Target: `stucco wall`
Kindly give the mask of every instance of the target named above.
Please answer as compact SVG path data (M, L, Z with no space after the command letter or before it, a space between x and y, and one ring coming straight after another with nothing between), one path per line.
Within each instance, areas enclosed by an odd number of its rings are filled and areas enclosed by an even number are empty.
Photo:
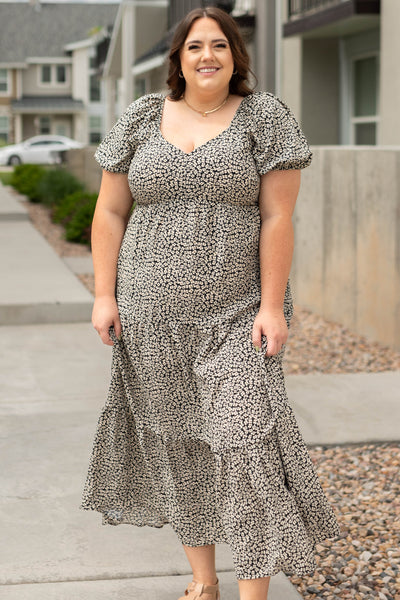
M400 350L400 147L379 148L371 147L312 147L314 154L312 165L302 172L302 184L294 218L296 242L291 278L295 301L328 319L340 322L354 331Z

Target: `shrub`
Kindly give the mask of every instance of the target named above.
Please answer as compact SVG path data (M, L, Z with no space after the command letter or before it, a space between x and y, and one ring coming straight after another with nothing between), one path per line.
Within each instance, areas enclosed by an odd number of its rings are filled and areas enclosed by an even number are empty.
M10 180L10 184L20 193L27 196L33 202L39 202L39 193L38 191L40 183L46 174L46 170L42 166L31 164L22 164L15 167Z
M82 183L77 180L71 173L61 168L46 171L45 175L38 184L38 196L40 201L44 204L49 206L58 205L67 196L78 191L83 191L84 187Z
M93 200L96 200L97 195L81 191L77 191L67 196L57 205L55 207L53 211L52 218L54 222L66 225L81 206Z
M66 240L74 242L78 242L90 245L91 227L97 199L97 194L87 194L84 202L80 204L66 225Z

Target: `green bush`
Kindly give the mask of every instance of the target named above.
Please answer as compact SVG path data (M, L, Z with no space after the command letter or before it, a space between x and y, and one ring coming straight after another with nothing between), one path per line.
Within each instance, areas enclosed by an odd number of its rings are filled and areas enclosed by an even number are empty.
M15 167L10 180L10 184L20 193L27 196L33 202L39 202L39 191L38 191L40 184L46 173L46 171L42 166L31 164L22 164Z
M90 244L91 228L97 198L97 194L86 194L86 200L81 204L80 204L66 225L66 240L74 242L78 242L86 244Z
M83 191L84 187L82 183L77 180L72 174L62 168L58 168L56 169L48 170L39 183L37 192L39 200L44 204L49 206L58 205L67 196L78 191Z
M80 207L85 204L92 201L96 201L97 195L82 191L78 191L67 196L57 205L55 207L53 211L52 218L54 222L66 225L71 219Z

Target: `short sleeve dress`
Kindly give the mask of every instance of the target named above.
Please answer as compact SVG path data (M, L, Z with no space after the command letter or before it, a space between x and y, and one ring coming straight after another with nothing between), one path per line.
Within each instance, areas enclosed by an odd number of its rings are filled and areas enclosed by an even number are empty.
M283 573L303 575L315 570L315 543L340 534L335 514L324 493L286 395L282 363L284 349L273 357L265 357L267 341L263 335L261 352L256 351L250 335L261 297L259 255L260 213L258 203L261 175L275 169L300 169L310 164L311 153L303 133L287 106L271 93L256 92L244 97L227 129L188 154L164 139L160 127L165 94L147 94L131 104L95 152L97 161L107 171L127 174L135 206L125 232L118 257L116 295L122 326L121 340L114 338L110 391L98 421L80 508L101 511L103 525L131 524L161 527L169 522L181 542L190 547L225 542L231 547L236 577L243 580ZM288 281L283 308L288 325L292 315L292 300Z

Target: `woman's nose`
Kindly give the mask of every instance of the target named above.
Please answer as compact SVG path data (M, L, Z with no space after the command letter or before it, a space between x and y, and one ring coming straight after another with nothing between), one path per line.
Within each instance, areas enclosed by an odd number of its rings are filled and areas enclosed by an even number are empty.
M202 59L205 60L213 59L214 57L213 51L211 46L205 44L203 48Z

